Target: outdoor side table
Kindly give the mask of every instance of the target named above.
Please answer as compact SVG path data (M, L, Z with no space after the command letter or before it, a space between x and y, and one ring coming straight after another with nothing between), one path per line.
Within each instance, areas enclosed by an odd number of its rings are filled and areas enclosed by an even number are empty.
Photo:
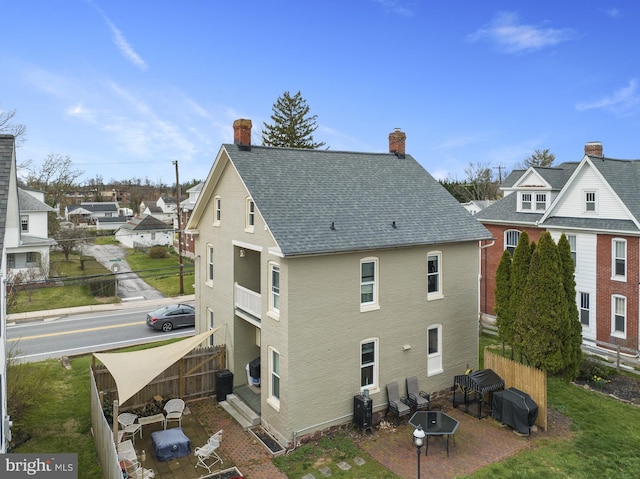
M441 411L418 411L409 419L409 424L416 428L420 425L426 436L425 456L428 455L429 439L430 436L446 436L447 442L446 448L447 452L447 456L449 456L449 437L454 434L460 422Z

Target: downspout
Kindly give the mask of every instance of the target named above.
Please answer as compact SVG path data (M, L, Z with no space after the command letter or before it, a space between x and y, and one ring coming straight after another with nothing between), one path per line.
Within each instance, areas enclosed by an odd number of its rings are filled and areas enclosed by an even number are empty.
M479 244L479 252L478 265L479 269L478 278L478 306L477 304L478 310L479 332L482 333L481 304L481 283L484 279L485 283L484 294L485 307L487 303L487 289L486 282L487 256L485 252L483 259L483 250L494 245L496 240L492 239L491 243L485 245ZM482 264L484 258L485 273L483 277L482 273Z

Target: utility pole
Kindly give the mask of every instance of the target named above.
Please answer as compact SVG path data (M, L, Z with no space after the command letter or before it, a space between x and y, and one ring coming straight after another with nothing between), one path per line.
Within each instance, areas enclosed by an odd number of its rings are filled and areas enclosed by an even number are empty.
M179 179L178 160L172 162L175 166L176 178L176 202L177 204L176 209L177 215L178 237L179 270L179 294L182 295L184 294L183 267L182 242L182 221L180 209L180 186Z
M501 185L502 181L502 169L506 167L499 165L501 166L493 167L493 168L498 170L499 174L499 185Z

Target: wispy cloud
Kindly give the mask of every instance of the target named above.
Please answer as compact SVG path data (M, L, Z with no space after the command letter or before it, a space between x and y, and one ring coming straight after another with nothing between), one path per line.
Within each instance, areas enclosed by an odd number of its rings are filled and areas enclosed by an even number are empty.
M461 148L478 142L483 139L483 135L479 134L474 135L455 137L447 139L441 143L431 148L432 150L437 151L449 150Z
M613 92L613 94L605 96L603 98L588 102L581 102L576 105L577 111L583 111L595 109L603 109L621 116L625 116L637 112L640 108L640 95L638 91L638 83L636 79L629 80L628 85Z
M112 32L115 45L126 59L143 71L147 70L148 67L146 63L128 42L123 34L98 6L90 2L98 12Z
M400 1L396 0L372 0L373 2L381 5L391 12L395 14L400 16L411 17L414 15L414 11L409 7L404 4L405 2Z
M558 29L520 23L517 14L512 12L499 12L491 22L467 37L468 41L475 42L483 40L488 40L495 43L504 51L508 53L517 53L529 51L534 51L553 46L573 38L575 34L573 30L568 28Z
M621 16L621 11L617 8L613 7L606 10L605 9L605 13L610 17L613 18L617 18Z

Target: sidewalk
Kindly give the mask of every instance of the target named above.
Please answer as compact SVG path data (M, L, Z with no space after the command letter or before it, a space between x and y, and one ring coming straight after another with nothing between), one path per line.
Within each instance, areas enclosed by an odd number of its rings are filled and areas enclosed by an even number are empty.
M167 298L151 299L148 300L131 298L118 303L92 305L69 308L65 308L8 314L7 317L7 323L14 323L26 321L46 319L63 317L78 314L109 311L113 311L140 308L146 308L152 310L163 305L169 304L195 301L195 294Z

